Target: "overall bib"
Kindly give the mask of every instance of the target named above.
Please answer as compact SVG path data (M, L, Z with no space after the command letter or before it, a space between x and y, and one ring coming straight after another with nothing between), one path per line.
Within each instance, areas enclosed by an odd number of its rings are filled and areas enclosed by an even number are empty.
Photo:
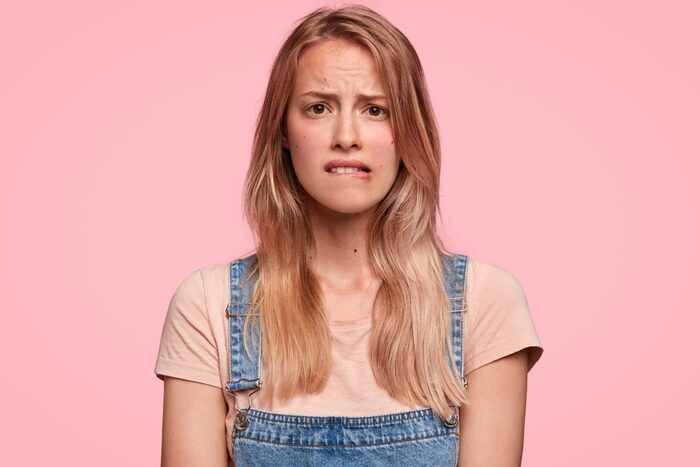
M394 465L429 466L456 466L458 455L459 425L459 408L454 406L452 415L446 420L440 418L429 408L372 416L353 417L343 416L309 416L281 414L239 407L235 418L231 442L236 467L297 466L361 466L365 467ZM230 378L225 389L236 396L236 391L251 390L250 396L261 387L262 362L259 319L255 311L245 331L243 324L251 302L253 288L256 278L247 276L248 267L254 255L230 262L230 300L227 310L229 328ZM459 374L455 376L462 385L467 386L463 373L463 298L466 285L467 256L456 254L443 257L445 286L451 305L452 352ZM250 356L243 347L243 332L248 332Z

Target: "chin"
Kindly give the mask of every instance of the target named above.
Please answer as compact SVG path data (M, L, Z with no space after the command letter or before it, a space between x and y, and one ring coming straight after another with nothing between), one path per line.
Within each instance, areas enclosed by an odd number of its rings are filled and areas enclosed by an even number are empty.
M375 208L377 204L365 203L360 204L356 203L349 204L347 203L320 203L323 208L331 213L337 213L350 215L353 214L361 214L371 210Z
M368 206L366 207L342 207L334 209L332 210L334 211L343 214L351 215L352 214L362 214L374 208L374 206Z

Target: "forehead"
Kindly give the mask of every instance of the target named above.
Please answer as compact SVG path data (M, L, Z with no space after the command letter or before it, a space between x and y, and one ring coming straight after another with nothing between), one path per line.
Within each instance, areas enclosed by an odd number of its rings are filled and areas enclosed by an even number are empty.
M346 40L331 39L309 47L303 52L298 63L294 88L296 92L304 92L319 88L327 90L330 88L354 86L369 87L368 91L378 91L382 89L381 80L373 57L369 50L363 46Z

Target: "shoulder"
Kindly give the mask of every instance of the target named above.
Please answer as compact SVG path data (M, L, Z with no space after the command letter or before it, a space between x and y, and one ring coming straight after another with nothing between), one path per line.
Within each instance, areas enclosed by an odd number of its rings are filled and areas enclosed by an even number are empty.
M453 264L462 264L466 266L466 271L463 270L465 284L464 285L467 298L473 298L477 295L482 299L487 299L491 297L516 296L525 294L521 283L513 273L507 269L491 262L487 261L462 253L452 253L453 257Z
M469 256L468 258L467 277L467 294L479 299L484 300L509 297L512 298L524 298L524 289L521 283L514 273L507 269L499 265L480 259Z
M205 290L205 292L214 293L220 293L221 289L227 290L230 276L230 262L228 263L219 263L209 264L202 266L197 270L201 277L202 286Z
M228 303L229 291L229 263L219 263L217 264L207 264L190 271L178 283L171 297L168 309L168 320L176 322L184 322L189 325L196 324L202 325L211 320L218 321L214 315L218 314L218 310L224 309Z
M176 287L173 297L182 300L200 300L204 299L208 292L219 287L224 280L228 281L229 267L229 263L222 263L220 264L207 264L197 268L185 274Z
M196 302L202 305L208 304L211 310L218 310L223 302L225 307L228 303L230 291L230 279L233 262L239 263L239 267L246 269L250 268L256 256L254 252L250 254L241 255L230 261L205 264L190 272L180 281L173 296L174 301Z

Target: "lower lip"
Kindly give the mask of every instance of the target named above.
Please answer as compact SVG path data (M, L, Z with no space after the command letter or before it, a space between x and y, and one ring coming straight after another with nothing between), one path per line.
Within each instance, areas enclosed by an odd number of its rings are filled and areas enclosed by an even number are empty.
M339 177L348 177L364 179L369 179L371 174L371 172L358 171L354 172L345 173L331 172L325 172L328 174L332 176Z

